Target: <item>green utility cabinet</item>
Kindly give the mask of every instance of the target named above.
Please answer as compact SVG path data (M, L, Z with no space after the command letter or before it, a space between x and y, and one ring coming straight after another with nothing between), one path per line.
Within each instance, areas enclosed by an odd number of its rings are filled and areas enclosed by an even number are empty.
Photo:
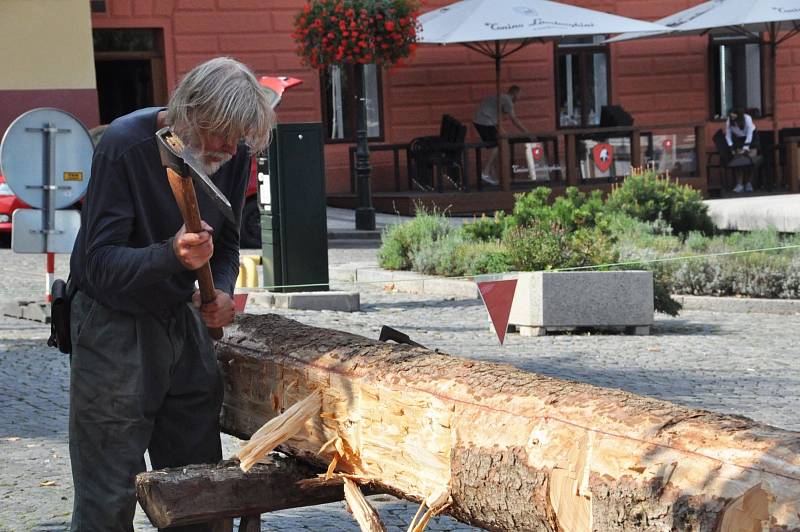
M261 213L263 272L264 286L303 285L289 288L270 288L270 290L283 292L328 290L329 275L328 270L327 227L323 140L323 131L321 123L292 123L278 125L268 151L268 157L258 159L259 201Z

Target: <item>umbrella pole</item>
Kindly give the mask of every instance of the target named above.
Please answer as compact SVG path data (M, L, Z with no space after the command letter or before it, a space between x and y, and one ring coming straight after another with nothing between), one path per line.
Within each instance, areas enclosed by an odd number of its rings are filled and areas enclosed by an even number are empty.
M502 57L500 47L500 41L495 41L495 53L494 55L496 80L495 78L498 140L498 155L497 162L499 170L500 186L501 190L505 191L509 191L511 178L509 170L510 152L510 148L503 123L502 116L501 93L501 61Z
M770 30L771 76L772 116L773 138L773 152L772 161L773 159L772 179L774 186L778 185L780 173L779 166L784 162L778 160L780 155L779 146L778 113L777 69L777 27L775 23L770 23Z

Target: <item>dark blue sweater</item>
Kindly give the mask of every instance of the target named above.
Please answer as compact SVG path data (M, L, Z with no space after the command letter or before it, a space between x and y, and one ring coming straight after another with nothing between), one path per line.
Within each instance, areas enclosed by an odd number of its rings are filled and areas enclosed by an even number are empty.
M173 250L172 241L183 222L160 159L156 142L157 114L162 108L146 108L119 118L108 127L94 153L90 183L82 210L82 225L75 242L70 263L71 275L78 288L105 306L134 314L148 313L165 315L178 305L191 300L197 275L181 266ZM204 193L196 186L201 218L214 228L214 253L210 263L216 287L232 294L239 269L239 223L231 224ZM249 174L250 160L245 146L240 144L236 155L212 176L213 181L229 200L239 221Z

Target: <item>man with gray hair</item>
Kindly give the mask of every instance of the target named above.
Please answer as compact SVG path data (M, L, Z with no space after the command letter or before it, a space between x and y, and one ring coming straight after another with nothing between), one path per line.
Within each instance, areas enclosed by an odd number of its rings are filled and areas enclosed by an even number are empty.
M69 440L74 489L73 531L131 531L135 507L134 478L145 469L144 453L147 449L154 469L220 461L221 455L218 420L222 399L222 384L207 327L224 327L234 320L233 290L239 269L239 224L229 223L204 194L197 195L204 231L187 233L160 159L155 132L167 124L193 152L240 218L253 154L266 148L276 120L267 98L250 69L231 58L215 58L196 67L183 78L173 92L167 108L145 108L113 121L94 151L92 175L82 213L82 225L71 256L71 282L78 288L72 302ZM216 300L201 305L194 270L210 261L216 290ZM210 523L179 530L210 530Z

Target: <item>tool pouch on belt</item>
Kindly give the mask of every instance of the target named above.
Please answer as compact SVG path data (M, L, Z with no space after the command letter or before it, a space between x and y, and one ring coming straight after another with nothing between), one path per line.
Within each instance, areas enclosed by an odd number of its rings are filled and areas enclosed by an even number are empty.
M74 294L73 283L66 282L60 278L54 281L51 290L52 297L51 310L51 334L48 340L48 346L57 347L62 353L69 354L71 350L70 325L70 308L72 297Z

